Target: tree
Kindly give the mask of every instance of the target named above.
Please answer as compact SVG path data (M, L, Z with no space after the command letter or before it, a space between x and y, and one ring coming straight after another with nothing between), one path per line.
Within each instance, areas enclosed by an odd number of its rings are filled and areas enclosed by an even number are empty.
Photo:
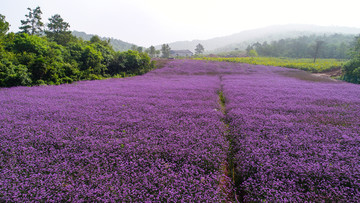
M144 52L143 51L143 47L137 47L137 49L136 50L140 53Z
M255 49L252 47L254 46L248 45L246 49L245 49L247 53L251 52L249 51Z
M314 56L314 62L313 60L314 64L316 62L316 58L317 58L321 45L325 42L321 40L317 40L316 42Z
M47 25L48 29L52 32L55 33L59 33L68 31L69 27L70 27L69 23L65 22L62 17L58 14L56 14L47 20L49 20L49 23Z
M102 41L98 35L95 35L91 37L90 42L93 43L101 43L101 41Z
M9 28L9 23L5 20L5 16L4 16L0 14L0 38L2 37L8 32Z
M100 51L98 51L92 46L86 46L84 50L81 55L81 59L80 59L82 63L80 69L81 70L87 70L91 73L97 74L101 74L104 72L105 68L103 64L101 63L103 59L103 57Z
M171 49L169 45L167 44L163 44L161 50L163 59L164 58L169 58L170 57L170 53Z
M68 31L69 27L70 27L69 23L65 22L61 17L59 14L56 14L47 20L49 20L49 22L47 25L47 26L49 30L45 32L47 36L50 40L54 41L61 45L67 45L73 38L70 31Z
M44 23L41 21L41 16L42 12L39 6L38 7L34 9L28 8L29 12L29 14L25 15L27 19L25 20L21 20L21 22L22 26L18 28L21 30L25 33L33 35L36 34L40 34L43 30Z
M196 46L195 53L197 55L202 54L204 52L204 48L200 43Z
M150 46L149 50L149 54L151 58L154 58L156 54L156 50L154 46Z
M45 59L42 57L37 57L34 62L32 62L29 66L29 70L31 71L32 75L32 77L33 81L42 80L43 80L45 75L47 71L47 67Z
M137 46L136 45L132 45L131 48L131 50L136 51L137 50Z
M49 49L49 45L48 41L44 38L35 35L31 35L24 33L20 33L22 34L16 34L14 38L13 43L9 48L15 53L22 54L22 53L26 54L33 53L37 55L45 55L47 54Z

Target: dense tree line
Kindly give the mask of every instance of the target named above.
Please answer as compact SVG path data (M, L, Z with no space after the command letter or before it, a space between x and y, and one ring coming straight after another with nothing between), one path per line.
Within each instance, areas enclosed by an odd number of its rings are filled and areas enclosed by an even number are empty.
M343 66L342 71L343 69L343 79L346 81L354 83L360 84L360 35L358 36L356 36L353 45L351 53L350 51L351 59Z
M261 56L278 57L303 58L326 58L345 59L349 58L348 52L351 46L351 42L353 41L354 35L333 34L331 35L326 35L320 36L316 35L304 36L296 38L282 39L277 41L258 43L258 42L252 45L247 47L247 51L254 50Z
M70 83L74 81L98 79L112 77L118 77L125 74L142 74L152 69L154 64L146 53L141 53L131 50L124 52L116 52L112 47L108 41L103 41L97 36L93 36L90 41L85 41L74 36L68 30L70 25L66 22L57 14L48 19L46 30L41 18L42 13L39 7L32 9L28 9L30 13L26 15L26 19L21 21L22 25L19 33L8 33L9 25L4 16L0 14L0 86L2 87L39 85L44 84L55 84Z

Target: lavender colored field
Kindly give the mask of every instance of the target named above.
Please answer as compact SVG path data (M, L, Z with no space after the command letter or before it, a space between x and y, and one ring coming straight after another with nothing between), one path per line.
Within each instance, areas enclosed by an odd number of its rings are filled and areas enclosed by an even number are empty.
M139 77L98 81L80 82L76 84L44 87L22 87L6 89L0 89L0 200L21 202L32 201L91 201L133 201L137 202L152 201L220 201L223 197L219 184L221 163L226 161L227 142L223 137L224 126L220 119L224 116L219 110L217 91L220 82L217 77L207 76L185 76L167 77L155 73Z
M247 75L228 75L223 77L224 93L226 97L227 117L230 127L230 133L233 139L235 167L237 178L238 189L244 202L265 200L270 202L279 201L301 202L308 201L321 202L325 201L360 202L360 86L346 83L336 83L310 82L289 77L283 75L295 75L284 72L289 71L281 68L257 66L255 71Z
M229 63L183 60L174 60L165 67L133 78L80 82L75 84L43 87L20 87L0 90L0 201L132 201L136 202L153 201L206 201L211 202L228 201L231 194L237 194L240 201L359 201L360 177L360 86L318 78L300 71L281 68ZM235 164L235 193L232 193L232 187L223 181L230 181L223 174L230 175L229 169L224 169L228 160ZM225 115L221 110L218 92L225 96Z

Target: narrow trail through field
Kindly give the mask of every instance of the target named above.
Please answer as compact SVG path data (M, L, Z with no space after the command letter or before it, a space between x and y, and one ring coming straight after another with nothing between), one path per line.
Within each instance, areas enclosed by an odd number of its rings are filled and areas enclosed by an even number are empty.
M226 194L228 202L232 202L234 201L239 202L235 186L235 178L234 159L234 155L233 146L234 144L231 137L229 129L229 122L228 122L226 117L227 113L226 106L226 98L224 94L223 87L223 76L219 75L220 84L220 88L218 92L219 99L220 109L224 116L222 120L223 124L224 124L225 128L223 136L228 141L227 159L223 161L221 165L223 167L221 168L223 175L219 182L219 186L224 194Z

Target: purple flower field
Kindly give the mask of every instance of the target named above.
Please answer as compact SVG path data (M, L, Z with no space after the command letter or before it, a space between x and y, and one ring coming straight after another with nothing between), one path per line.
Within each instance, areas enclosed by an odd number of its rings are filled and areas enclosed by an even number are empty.
M226 97L227 117L233 141L235 166L237 177L238 188L242 195L243 201L260 201L265 200L270 202L279 201L301 202L308 201L321 202L325 201L360 202L360 86L346 83L336 83L310 82L289 77L284 77L284 71L292 71L280 68L257 66L255 72L245 75L228 75L223 77L224 93Z
M229 196L236 194L239 201L360 201L360 86L341 82L317 82L299 79L286 74L300 71L281 68L229 63L183 60L174 60L165 67L140 76L130 78L80 82L68 85L4 88L0 90L0 201L23 202L34 201L57 202L61 201L80 202L106 201L161 202L192 202L205 201L212 202L229 201ZM224 167L229 162L233 162L235 172L235 182ZM225 113L220 110L219 91L225 96ZM234 188L225 182L233 182Z
M23 201L138 201L218 201L223 198L218 188L218 181L221 175L220 166L226 159L227 142L222 135L225 127L221 121L223 115L219 110L217 90L220 84L218 77L204 76L185 76L167 77L150 74L139 77L81 82L76 84L42 87L20 87L0 90L1 113L0 118L0 200Z

